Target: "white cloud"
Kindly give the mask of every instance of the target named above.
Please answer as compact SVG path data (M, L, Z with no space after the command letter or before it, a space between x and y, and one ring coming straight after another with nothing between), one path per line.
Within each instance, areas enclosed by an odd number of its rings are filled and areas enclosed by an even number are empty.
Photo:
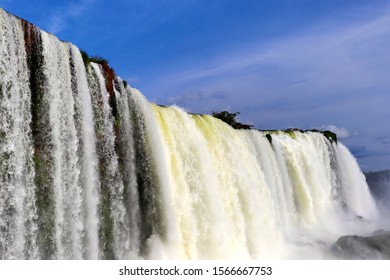
M242 76L258 73L256 86L266 82L272 82L275 89L304 80L313 90L334 87L338 89L362 87L380 83L390 84L387 74L388 64L384 61L390 61L390 54L388 50L390 46L390 13L379 13L378 17L369 21L352 23L341 25L335 20L334 25L319 26L311 28L321 31L314 34L311 29L275 40L266 45L262 42L253 44L249 46L242 46L238 49L226 50L215 59L192 65L188 68L180 69L175 73L161 79L169 82L172 88L194 84L212 86L220 86L228 80L239 84L243 84Z
M338 127L334 125L326 125L321 127L321 130L328 130L337 134L337 137L341 139L347 138L353 135L353 133L352 133L345 128L343 127Z
M50 17L47 29L50 33L57 34L67 28L67 24L70 19L78 18L84 14L95 0L85 0L77 2L72 2L65 7L62 7L55 11Z
M388 76L390 69L390 5L355 15L351 18L326 18L327 22L314 23L305 30L296 30L294 34L288 34L272 41L266 38L251 45L239 44L239 48L231 48L227 46L215 57L184 64L179 68L171 69L143 88L146 94L151 94L160 98L160 104L175 102L193 112L208 112L229 106L234 111L240 111L244 122L252 120L257 128L276 129L288 127L300 127L304 129L321 128L333 131L348 144L361 145L363 140L365 145L375 145L371 139L379 134L388 136L390 112L388 108L390 101L390 80ZM212 96L216 92L222 92L224 99L216 99Z
M140 79L138 76L129 76L129 77L125 79L128 83L133 84L131 83L135 83L141 80Z
M145 94L157 95L161 104L174 102L184 105L192 111L207 111L229 106L242 113L242 117L255 121L257 126L270 126L274 128L290 126L310 128L326 123L337 124L342 123L354 130L360 130L358 126L364 126L364 131L377 129L378 125L383 127L383 120L390 117L388 108L390 83L388 76L390 68L390 7L376 12L376 16L369 19L351 21L341 24L336 19L325 24L321 23L293 35L288 35L267 43L258 43L232 50L227 47L217 58L189 63L146 86ZM355 136L357 132L349 132L346 128L338 130L340 137ZM213 96L215 92L223 92L224 99L217 99Z

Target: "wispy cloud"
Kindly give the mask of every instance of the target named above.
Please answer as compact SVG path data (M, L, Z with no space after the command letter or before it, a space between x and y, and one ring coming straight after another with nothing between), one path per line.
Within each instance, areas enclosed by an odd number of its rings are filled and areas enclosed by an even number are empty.
M390 119L390 80L388 76L390 70L390 6L384 6L367 14L355 15L351 19L328 18L326 22L314 23L305 30L295 30L295 34L287 34L276 39L254 42L250 45L241 45L237 48L226 46L217 57L185 64L147 86L147 92L160 97L159 103L175 103L193 112L209 113L222 108L230 108L234 111L239 111L243 122L251 122L259 129L274 129L290 127L300 127L306 129L322 127L337 133L340 139L349 146L362 164L368 163L372 167L379 168L383 165L388 165L390 152L384 148L388 139L374 140L378 136L390 137L390 125L386 120ZM222 99L215 98L216 92L221 93Z
M211 99L220 100L225 98L226 96L227 95L222 92L216 92L209 94L208 94L203 91L191 91L179 96L169 96L167 99L169 103L185 106L192 102L198 102Z
M323 125L325 126L321 126L321 130L328 130L337 134L337 136L339 139L343 139L348 138L354 136L358 136L361 134L358 132L351 132L345 128L343 127L338 127L335 125Z
M381 144L386 146L390 146L390 136L378 136L380 137L376 137L375 140L379 142Z
M129 84L130 82L130 84L138 82L140 79L138 76L130 76L125 79Z
M334 25L324 27L320 26L316 28L322 32L315 34L309 29L304 33L286 36L267 44L259 43L224 52L218 59L197 64L189 68L178 69L176 73L162 78L169 82L169 86L180 90L184 88L196 90L203 86L208 88L212 91L245 88L250 82L257 92L264 92L270 87L274 93L284 93L294 87L298 88L304 85L307 91L305 95L335 94L341 91L375 86L390 85L390 81L387 76L390 59L390 13L383 13L371 21L351 23L344 26Z
M79 18L82 16L95 1L96 0L81 0L83 1L72 2L65 6L58 9L54 11L52 15L50 16L47 28L48 31L54 34L57 34L66 29L68 24L69 20Z
M390 68L390 6L369 20L351 22L342 25L335 19L325 25L321 23L295 34L282 37L269 43L254 43L250 46L242 46L238 49L226 49L216 58L206 61L195 61L193 65L187 64L147 86L147 92L159 97L158 103L175 103L195 112L205 112L231 106L233 110L241 112L243 119L254 122L257 127L282 128L287 126L318 127L325 123L330 123L338 127L348 127L355 132L360 124L367 129L377 129L381 120L389 115L388 104L390 104L390 80L388 76ZM223 93L224 99L215 99L215 92Z
M353 146L353 145L349 147L349 148L352 154L357 158L365 158L383 156L388 156L390 153L388 150L381 150L375 149L375 150L370 147L364 146L365 145Z

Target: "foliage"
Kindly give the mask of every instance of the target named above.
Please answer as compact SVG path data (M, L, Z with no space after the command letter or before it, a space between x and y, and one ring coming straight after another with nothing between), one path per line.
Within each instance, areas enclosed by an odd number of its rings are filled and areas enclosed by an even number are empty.
M99 56L94 56L90 58L90 62L92 62L103 65L106 64L108 65L109 63L110 62L106 59Z
M231 113L227 111L218 111L212 113L212 116L219 119L228 124L232 127L236 129L250 129L254 126L251 125L245 124L238 122L237 117L240 113L239 112Z
M265 136L270 143L272 144L272 135L281 132L287 133L292 139L296 138L295 132L304 133L309 132L320 133L327 139L331 142L337 143L338 142L337 135L333 132L326 130L322 130L314 129L304 130L296 128L286 128L288 129L278 130L259 130L266 133Z
M85 51L81 50L80 49L80 53L81 53L84 64L86 67L89 65L90 61L90 56Z
M84 63L86 67L92 62L103 65L105 64L108 65L109 63L110 62L106 59L99 56L92 56L92 57L86 52L82 50L80 50L80 52L82 56Z
M327 131L322 131L322 133L325 137L331 141L334 141L336 144L338 140L337 139L337 135L333 132L329 131L325 130Z

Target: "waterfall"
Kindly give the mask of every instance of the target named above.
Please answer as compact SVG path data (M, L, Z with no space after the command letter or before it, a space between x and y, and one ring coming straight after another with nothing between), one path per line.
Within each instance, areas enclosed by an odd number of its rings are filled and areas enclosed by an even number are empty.
M113 258L116 251L128 250L130 246L129 233L129 223L126 219L125 214L125 202L123 199L124 187L119 169L118 157L115 150L115 142L114 119L111 108L109 104L109 94L106 88L105 81L102 71L98 64L91 64L94 76L96 81L92 82L95 86L92 93L95 112L98 119L95 125L98 135L98 142L100 162L100 168L102 183L101 209L100 211L102 224L100 229L100 233L106 257ZM124 257L124 252L120 252L119 256Z
M38 256L36 235L37 231L37 223L33 160L33 151L31 130L29 124L31 120L30 104L31 96L28 79L28 73L22 26L20 21L7 15L4 11L0 9L0 28L1 33L0 40L0 132L0 257L8 259L34 258Z
M312 132L279 132L272 135L272 145L267 139L264 132L252 130L235 130L226 124L209 116L191 115L176 107L165 108L152 105L159 125L158 129L164 149L163 159L167 168L170 193L172 200L168 206L176 219L175 225L169 231L176 235L176 247L180 248L179 255L170 257L198 259L235 258L250 258L291 257L291 251L304 249L330 242L342 234L359 231L359 217L372 221L376 220L377 214L375 204L370 194L362 173L359 169L355 160L344 146L330 141L321 134ZM295 248L298 243L304 248Z
M80 185L85 187L79 190L85 203L84 208L80 208L80 213L82 213L82 218L86 221L79 220L78 229L82 230L85 224L85 237L86 246L82 256L77 256L92 259L97 259L99 255L98 252L98 235L99 217L98 213L100 181L97 168L98 162L96 147L96 137L94 127L93 111L91 97L88 84L86 72L82 58L79 51L75 46L71 46L71 54L72 76L73 96L75 100L75 106L76 112L75 119L81 120L77 127L79 137L81 144L79 148L79 158L81 171L80 176Z
M268 259L333 258L329 248L340 236L350 234L367 234L376 229L379 216L376 205L357 162L343 144L328 138L320 132L236 130L225 123L208 115L191 114L176 106L166 107L150 103L142 94L117 77L105 61L91 61L82 56L78 48L0 9L0 259Z

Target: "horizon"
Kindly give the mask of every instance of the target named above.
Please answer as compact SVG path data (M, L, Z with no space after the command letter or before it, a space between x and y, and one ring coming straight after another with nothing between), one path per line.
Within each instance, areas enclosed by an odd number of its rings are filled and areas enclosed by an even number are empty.
M210 114L214 111L240 112L239 121L250 124L261 130L290 128L329 130L336 133L340 141L345 144L357 159L362 170L366 172L390 169L390 125L387 121L390 117L390 81L387 76L390 71L390 4L386 1L344 1L340 4L336 0L311 2L306 0L292 1L215 1L208 3L204 1L151 1L123 0L113 3L100 0L66 1L31 1L24 3L8 0L1 5L3 9L36 25L41 29L75 45L92 56L96 55L106 58L119 76L143 93L150 102L165 105L175 104L189 112Z

